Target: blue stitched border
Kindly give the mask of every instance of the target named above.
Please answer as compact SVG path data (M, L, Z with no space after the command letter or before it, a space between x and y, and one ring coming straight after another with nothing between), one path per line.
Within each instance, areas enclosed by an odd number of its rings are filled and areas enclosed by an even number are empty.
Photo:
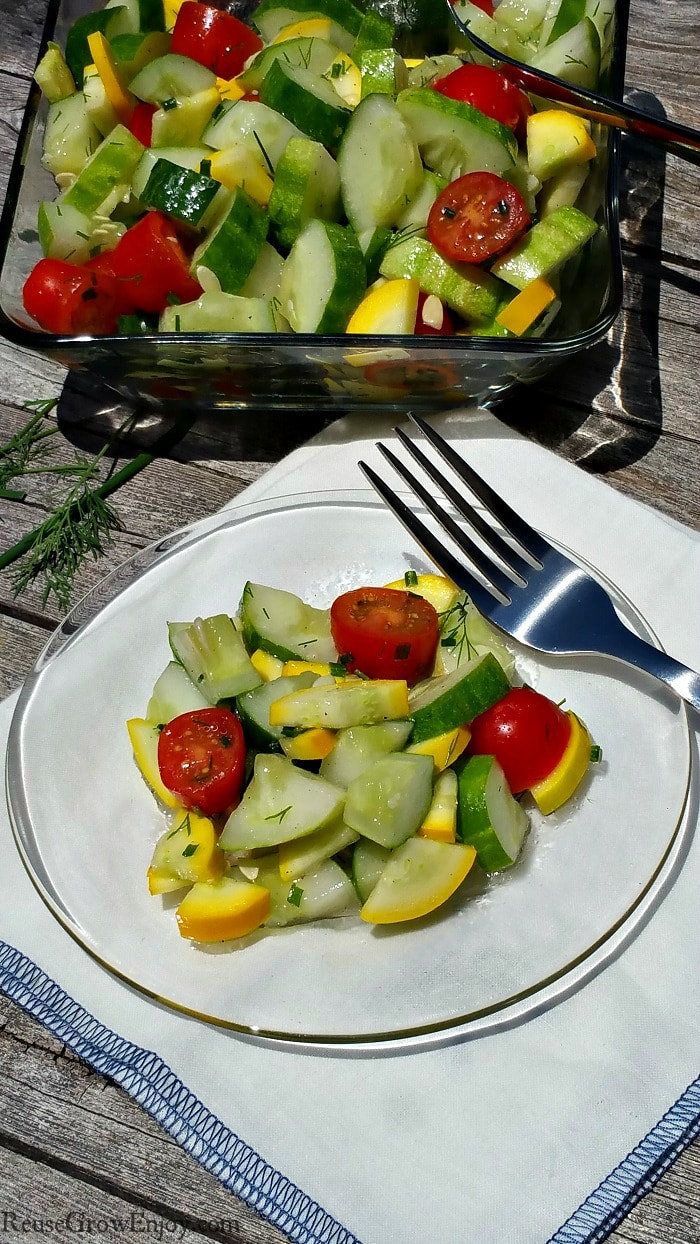
M122 1087L188 1152L229 1189L298 1244L362 1244L347 1229L236 1136L192 1094L158 1056L123 1039L97 1021L29 959L0 940L0 991L39 1021L81 1059ZM638 1145L598 1187L552 1237L547 1244L600 1244L700 1132L700 1076Z
M68 1048L99 1073L112 1079L140 1104L174 1139L232 1192L285 1233L296 1244L360 1244L359 1239L261 1157L230 1130L193 1095L158 1056L131 1043L106 1028L78 1004L28 958L0 940L0 991L39 1021Z

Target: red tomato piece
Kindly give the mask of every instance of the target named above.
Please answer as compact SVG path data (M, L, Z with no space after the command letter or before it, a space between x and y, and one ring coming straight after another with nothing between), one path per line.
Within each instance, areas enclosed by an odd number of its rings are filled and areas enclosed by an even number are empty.
M473 4L484 12L489 16L493 17L494 11L494 5L493 0L472 0ZM451 3L455 3L455 0L450 0Z
M523 92L500 71L490 66L477 64L465 64L448 75L431 83L433 89L450 98L471 104L485 114L515 132L519 138L524 138L526 118L533 110L529 100Z
M453 335L455 331L454 322L448 310L443 305L442 312L442 321L440 327L435 327L424 320L423 315L423 310L426 300L430 296L422 292L419 295L416 318L415 331L416 335Z
M136 105L127 126L132 134L146 147L150 147L152 142L152 119L157 107L153 103L139 101Z
M94 271L112 278L115 282L115 288L117 303L117 316L134 314L136 308L132 298L132 287L134 283L129 280L116 280L112 258L112 252L105 251L90 259L84 266L89 270Z
M439 194L430 211L427 224L428 237L435 247L447 258L454 261L477 264L498 254L510 247L531 222L521 193L511 184L495 174L487 172L471 172L453 181Z
M240 73L248 59L262 48L262 41L252 29L228 12L194 0L185 0L179 10L173 32L171 49L173 53L185 55L201 63L221 77L228 80Z
M195 301L202 293L200 285L190 276L188 257L171 222L160 212L150 211L121 237L115 249L110 253L114 273L118 281L124 282L123 297L130 300L132 310L160 313L167 304L169 295L173 295L182 302Z
M349 673L357 669L374 679L403 679L412 684L429 675L432 670L439 637L438 613L428 601L407 591L368 587L353 590L338 597L331 607L331 634L341 657L351 656L352 660L345 664Z
M243 731L238 717L228 709L220 706L185 712L163 727L158 740L158 762L161 779L166 787L176 794L185 807L199 809L204 815L213 816L223 812L238 801L243 781L246 752Z
M44 258L37 263L24 284L23 301L26 311L48 332L63 335L104 334L115 332L118 315L117 283L112 275L92 271L85 266L58 259Z
M517 793L528 789L549 776L562 758L571 734L571 722L566 713L554 702L529 687L512 688L504 698L474 720L470 726L471 735L469 750L472 754L493 755L501 766L512 792Z

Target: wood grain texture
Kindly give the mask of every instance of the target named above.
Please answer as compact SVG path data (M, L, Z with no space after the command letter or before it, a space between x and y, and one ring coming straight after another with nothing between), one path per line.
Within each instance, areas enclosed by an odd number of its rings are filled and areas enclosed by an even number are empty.
M607 340L536 385L511 394L498 410L501 418L629 494L700 529L698 382L700 171L639 144L627 143L622 195L625 284L623 311ZM120 1090L76 1060L37 1023L0 997L0 1235L13 1243L47 1237L40 1223L74 1217L107 1225L98 1233L109 1242L136 1233L195 1244L208 1239L243 1244L278 1244L284 1237L229 1194ZM76 588L84 591L135 550L180 525L218 509L273 462L321 428L324 419L282 420L271 414L201 420L167 458L153 463L113 498L122 527L100 561L87 565ZM700 125L700 17L694 0L633 0L626 80L636 102L691 124ZM56 417L61 431L50 448L56 462L66 461L74 446L93 454L128 413L117 397L97 392L79 377L65 381L64 369L0 341L0 440L6 440L25 420L22 403L63 393ZM700 1244L700 1142L687 1149L609 1238L619 1244ZM0 1L0 199L4 194L44 17L43 0ZM60 615L53 601L44 606L38 587L14 598L11 573L0 573L0 695L19 687ZM47 513L51 499L38 483L25 507L0 501L0 548L6 548ZM136 428L123 452L128 455L152 442L162 425L152 416Z

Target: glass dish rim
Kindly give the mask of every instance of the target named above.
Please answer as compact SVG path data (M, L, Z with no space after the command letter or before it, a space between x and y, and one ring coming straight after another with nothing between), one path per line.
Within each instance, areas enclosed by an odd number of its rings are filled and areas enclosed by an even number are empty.
M296 348L321 351L354 348L360 350L397 349L435 352L439 348L453 353L457 342L467 355L476 353L500 355L564 357L593 345L605 335L619 314L622 303L623 286L619 202L621 134L611 129L608 138L608 159L603 206L610 263L610 282L605 302L595 322L572 336L562 339L447 336L440 338L416 335L359 334L335 336L310 334L220 333L216 332L165 334L58 335L25 327L9 317L0 302L0 334L13 343L27 349L49 354L76 346L108 349L136 342L139 349L177 341L178 346L235 346ZM25 155L43 94L33 78L9 175L0 222L0 275L8 257L25 165ZM610 95L612 100L623 97L629 0L616 0L624 20L616 20L611 70ZM49 0L37 61L42 57L52 39L63 0ZM493 54L506 63L510 58L497 54Z
M270 1029L212 1015L161 994L108 962L81 932L81 925L66 915L32 865L24 839L33 837L22 776L21 753L21 725L44 669L81 638L81 633L126 591L165 561L214 533L261 514L326 505L372 506L381 512L385 509L370 489L336 490L268 497L232 506L180 529L138 551L100 580L76 605L53 633L24 683L11 721L5 765L6 798L14 842L34 888L60 925L91 958L130 987L174 1011L234 1033L288 1046L324 1048L333 1051L388 1050L418 1044L436 1044L478 1035L529 1020L569 996L611 961L649 916L675 876L686 849L689 796L694 766L688 711L681 705L688 752L682 805L660 861L626 910L587 948L544 979L503 1000L462 1015L387 1031L353 1034L301 1033ZM643 615L615 584L582 558L561 547L590 570L628 607L639 626L660 647L659 641Z

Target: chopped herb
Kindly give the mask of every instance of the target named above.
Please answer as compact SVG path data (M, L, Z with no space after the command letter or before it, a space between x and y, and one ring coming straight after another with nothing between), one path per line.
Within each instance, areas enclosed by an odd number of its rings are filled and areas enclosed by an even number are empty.
M181 329L181 318L177 313L175 316L175 331L180 333Z
M199 169L200 174L208 176L211 174L211 166L212 162L211 159L205 158L200 162Z
M441 640L441 646L449 648L456 646L457 640L455 634L450 634Z
M295 883L293 883L289 891L287 898L287 902L295 907L299 908L301 903L304 891Z
M352 654L348 653L339 656L339 663L345 667L353 663L354 658Z
M574 57L568 54L565 57L565 63L568 64L575 65L586 66L586 62L579 58Z
M458 666L462 659L462 651L466 646L466 659L469 660L475 653L468 636L468 625L470 600L464 593L458 597L450 608L440 615L441 640L439 646L456 650L456 659Z
M590 751L590 763L600 763L602 759L602 749L600 745L592 744Z
M341 61L335 61L330 68L330 78L333 80L343 77L348 71L348 65Z
M76 235L82 238L88 242L91 236L80 230L76 230Z
M283 737L295 737L301 732L300 728L291 726L286 726L281 728L281 733Z
M190 857L194 855L198 849L199 844L193 843L189 843L182 852L182 857Z
M269 620L269 614L265 607L262 607L262 611L267 619Z
M227 110L226 106L223 101L216 107L211 115L211 121L213 122L219 119Z
M441 210L442 216L448 219L454 219L457 214L455 210L448 206L444 206Z
M370 680L370 676L362 671L360 670L354 670L354 677L363 680Z
M318 640L316 638L305 641L300 641L297 646L303 648L310 645L315 644Z
M411 651L411 644L401 644L396 646L394 654L394 659L399 660L406 660L409 658Z
M340 661L330 663L329 667L330 673L334 678L343 678L347 673L346 667Z
M498 214L505 217L509 214L509 205L505 199L500 199L496 205L496 210Z
M230 736L226 735L221 735L219 738L219 742L221 746L227 749L232 746L232 740Z
M161 106L162 110L166 112L175 109L178 105L178 101L174 98L169 98L162 101Z
M278 812L270 815L264 818L265 822L276 821L280 823L291 809L293 805L289 805Z
M197 676L197 680L200 684L201 683L205 680L205 673L201 673Z
M404 577L405 586L408 587L416 586L418 582L418 576L415 570L409 570L405 572Z
M260 149L268 169L269 175L274 179L274 168L266 150L256 131L253 131L253 136Z
M98 292L94 287L90 287L82 293L81 297L85 301L89 301L94 300L98 298Z

